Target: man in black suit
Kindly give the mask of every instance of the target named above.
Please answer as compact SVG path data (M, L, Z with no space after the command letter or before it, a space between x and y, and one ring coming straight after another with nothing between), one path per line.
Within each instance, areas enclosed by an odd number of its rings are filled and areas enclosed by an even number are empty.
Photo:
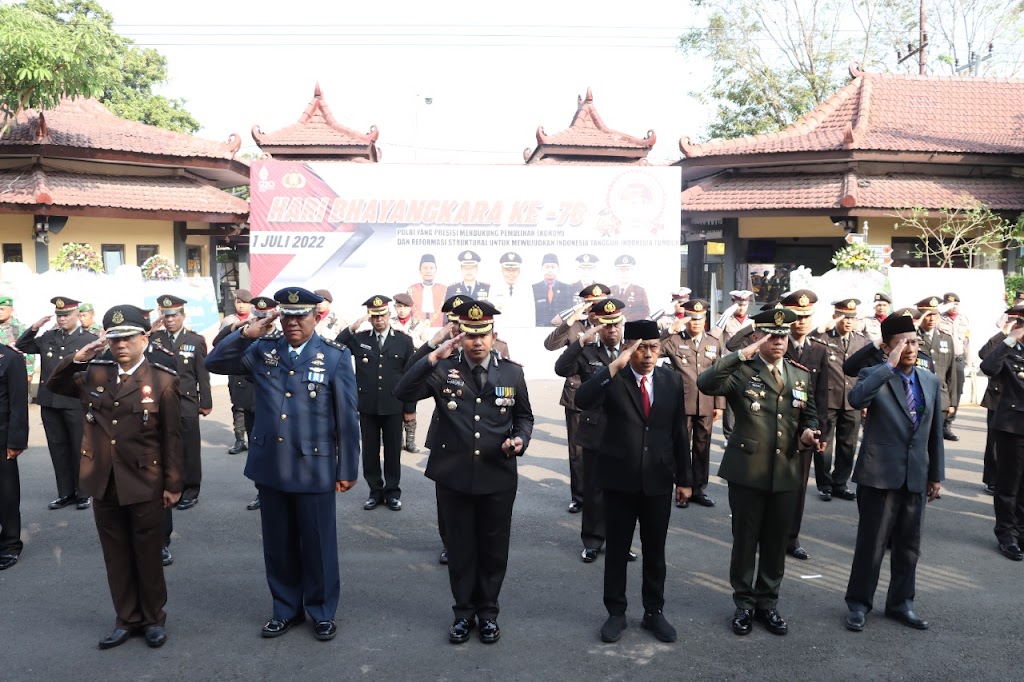
M686 501L691 493L690 454L684 425L685 411L682 379L672 369L655 367L661 352L660 334L655 321L644 320L625 323L623 336L630 344L606 367L600 369L577 390L576 403L584 411L599 410L606 426L597 452L598 482L603 490L607 536L607 552L604 577L604 602L609 615L600 632L602 642L618 641L626 625L626 566L634 529L639 518L643 553L642 595L644 614L641 624L663 642L675 641L676 631L664 617L665 543L671 513L674 485L676 502Z
M858 486L859 525L846 599L849 611L846 623L849 630L858 631L864 629L866 614L870 611L887 543L891 541L891 576L885 608L885 615L915 629L927 629L929 624L914 613L915 581L925 502L937 498L944 474L943 411L940 383L937 377L917 366L918 335L912 318L893 314L881 323L881 349L887 356L886 362L862 370L849 398L853 409L867 409L863 439L853 477Z
M395 386L395 395L401 400L416 401L432 397L438 422L433 423L426 476L435 481L439 511L445 523L448 543L449 572L455 619L449 631L449 641L457 644L467 641L479 618L481 642L496 643L500 636L498 598L507 567L512 511L518 482L517 461L529 444L534 422L522 367L511 361L501 361L492 350L494 316L500 312L486 301L466 301L452 310L459 319L459 334L443 343L412 365Z
M81 405L78 399L56 394L47 386L48 380L60 362L98 338L81 327L78 308L80 302L69 297L58 296L50 300L54 305L55 327L37 336L40 329L52 316L44 316L23 333L15 344L16 349L27 354L34 354L40 356L40 371L38 397L41 418L56 478L58 497L49 503L48 508L54 511L74 503L79 510L91 507L91 497L78 492L79 470L83 432L83 419Z
M393 395L393 390L414 351L413 342L409 335L390 329L389 296L375 295L364 301L369 313L338 334L337 341L351 350L355 363L356 383L358 387L363 473L370 489L364 510L373 510L383 502L394 512L402 509L400 482L403 423L403 413L415 413L415 405L401 401ZM356 333L357 329L369 319L372 329ZM384 470L382 478L380 455L382 441L383 447Z
M556 254L550 253L544 255L542 262L543 280L532 285L535 304L535 327L551 327L551 321L562 311L573 307L573 291L569 284L558 280L559 262Z
M28 383L26 365L22 354L4 345L0 345L0 570L5 570L16 564L23 548L21 537L20 490L19 470L16 458L26 449L29 429L28 418Z

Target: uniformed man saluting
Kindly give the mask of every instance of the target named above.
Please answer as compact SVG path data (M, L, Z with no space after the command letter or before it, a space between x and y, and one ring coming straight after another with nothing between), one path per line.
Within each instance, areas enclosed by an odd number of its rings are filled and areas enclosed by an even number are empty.
M334 619L340 597L335 492L345 492L357 483L359 452L356 385L349 350L315 334L315 307L322 297L301 288L286 288L274 294L280 309L227 336L207 355L206 366L212 372L231 375L250 374L255 386L255 421L244 475L255 482L260 493L262 530L267 579L273 599L273 615L261 630L264 637L278 637L305 620L306 612L315 621L314 634L319 641L334 639L337 629ZM281 315L283 333L268 333Z
M486 301L466 301L452 310L459 318L459 334L448 340L410 367L394 389L399 400L418 401L429 397L435 399L437 420L425 475L435 481L440 513L446 525L450 580L454 601L455 620L448 633L451 643L465 643L479 618L481 642L494 643L501 637L497 622L499 593L506 572L512 511L518 482L516 456L521 456L529 444L534 421L522 368L512 361L501 361L492 350L494 316L500 312Z
M167 598L162 562L164 511L179 500L183 486L180 406L175 372L150 363L145 357L150 327L147 313L133 306L120 304L109 309L102 320L106 338L96 339L59 363L48 382L49 391L78 400L86 422L81 448L80 490L95 498L94 513L116 615L115 629L98 643L102 650L122 645L130 635L142 632L149 647L160 647L166 642L164 606ZM97 359L108 343L113 360Z

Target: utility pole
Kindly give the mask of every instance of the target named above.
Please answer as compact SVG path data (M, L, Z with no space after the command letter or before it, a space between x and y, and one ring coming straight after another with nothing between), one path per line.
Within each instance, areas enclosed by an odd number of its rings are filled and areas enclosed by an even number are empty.
M979 57L977 53L972 51L969 55L968 63L963 66L959 66L959 60L956 61L955 66L956 73L960 73L964 71L968 71L970 75L977 77L980 73L980 66L983 61L987 61L993 57L993 53L994 47L992 43L989 43L988 52L984 57Z
M913 44L909 43L907 44L908 53L904 56L901 51L897 50L898 63L902 63L916 54L919 62L919 74L924 76L926 71L925 50L928 44L928 39L926 27L925 0L920 0L919 17L919 40L918 47L914 48Z

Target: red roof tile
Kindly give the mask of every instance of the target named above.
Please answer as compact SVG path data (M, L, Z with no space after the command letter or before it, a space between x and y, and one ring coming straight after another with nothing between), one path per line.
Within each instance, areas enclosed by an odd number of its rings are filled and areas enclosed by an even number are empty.
M524 158L527 163L535 163L547 157L551 158L589 156L622 156L625 162L645 158L657 140L654 131L649 130L645 138L638 138L611 129L606 126L594 106L592 91L588 89L585 97L578 97L578 108L568 129L552 135L547 135L542 127L538 127L536 134L538 145L535 150L525 149Z
M1024 80L1012 79L946 77L867 73L851 68L853 80L815 109L784 130L776 133L697 144L684 137L680 142L680 149L687 158L714 156L794 152L856 150L991 154L1024 154Z
M92 207L144 212L178 212L185 214L219 215L232 222L247 217L249 210L248 203L244 200L190 177L174 176L149 177L131 176L99 175L50 170L37 165L31 168L7 170L0 173L0 185L5 189L0 195L0 207L52 207L69 208Z
M788 173L784 174L721 174L684 190L681 199L681 207L684 212L736 213L749 211L786 210L902 209L916 207L935 209L971 206L974 202L981 202L993 210L1024 210L1024 179L1005 177L962 177L904 174L880 176L859 176L853 173L829 173L811 174Z
M380 132L373 125L367 134L359 133L337 122L331 112L318 83L314 91L314 96L296 123L271 133L263 133L257 124L252 127L252 137L262 149L277 147L294 148L288 150L289 154L302 152L302 148L315 147L320 149L309 153L324 157L325 153L322 148L333 148L338 150L342 156L350 156L361 157L367 160L378 161L381 155L375 145Z
M9 148L31 146L42 148L47 146L116 151L146 156L163 156L228 160L233 160L241 144L241 138L233 134L227 142L216 142L120 118L111 112L96 99L65 99L54 109L49 111L25 110L19 112L10 128L0 139L0 156Z

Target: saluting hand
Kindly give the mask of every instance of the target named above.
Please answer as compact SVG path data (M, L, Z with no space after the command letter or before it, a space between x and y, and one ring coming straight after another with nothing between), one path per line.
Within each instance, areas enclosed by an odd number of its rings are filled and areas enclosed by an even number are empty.
M593 303L592 301L585 301L587 302L582 302L575 307L572 316L568 319L568 324L571 324L582 319L588 315Z
M357 483L357 481L336 481L336 492L342 493L346 492L354 487Z
M523 443L522 438L518 436L514 438L509 438L505 440L501 447L506 456L509 457L516 455L523 450Z
M672 324L670 330L673 333L679 333L683 329L686 324L686 318L684 317L682 318L677 318Z
M767 342L771 335L769 334L764 334L760 339L743 348L739 351L747 361L752 360L759 351L760 347Z
M889 353L887 360L887 363L892 367L897 367L899 364L901 356L907 345L907 340L903 337Z
M163 316L158 316L156 320L151 323L150 333L156 332L164 329L164 320Z
M461 333L444 342L428 355L428 359L431 365L436 365L440 359L444 359L449 357L453 354L454 350L461 342L466 333Z
M431 347L436 348L442 344L444 340L454 335L455 329L455 322L449 322L441 327L437 333L432 338L429 343Z
M629 345L621 349L618 356L608 365L610 375L613 377L623 368L627 365L631 356L641 343L640 338L632 341Z
M254 339L264 335L272 330L274 321L281 315L277 309L269 313L266 317L258 319L250 323L242 330L241 335L245 338Z
M593 325L586 330L579 338L579 342L580 346L584 346L592 341L597 335L601 326Z
M35 323L33 324L31 328L33 331L37 331L52 319L52 315L46 315L41 318Z
M361 326L370 319L369 313L359 318L349 326L350 333L356 333Z
M95 340L78 350L73 357L74 362L79 363L85 363L90 361L102 352L106 346L105 333L101 332L100 336Z

